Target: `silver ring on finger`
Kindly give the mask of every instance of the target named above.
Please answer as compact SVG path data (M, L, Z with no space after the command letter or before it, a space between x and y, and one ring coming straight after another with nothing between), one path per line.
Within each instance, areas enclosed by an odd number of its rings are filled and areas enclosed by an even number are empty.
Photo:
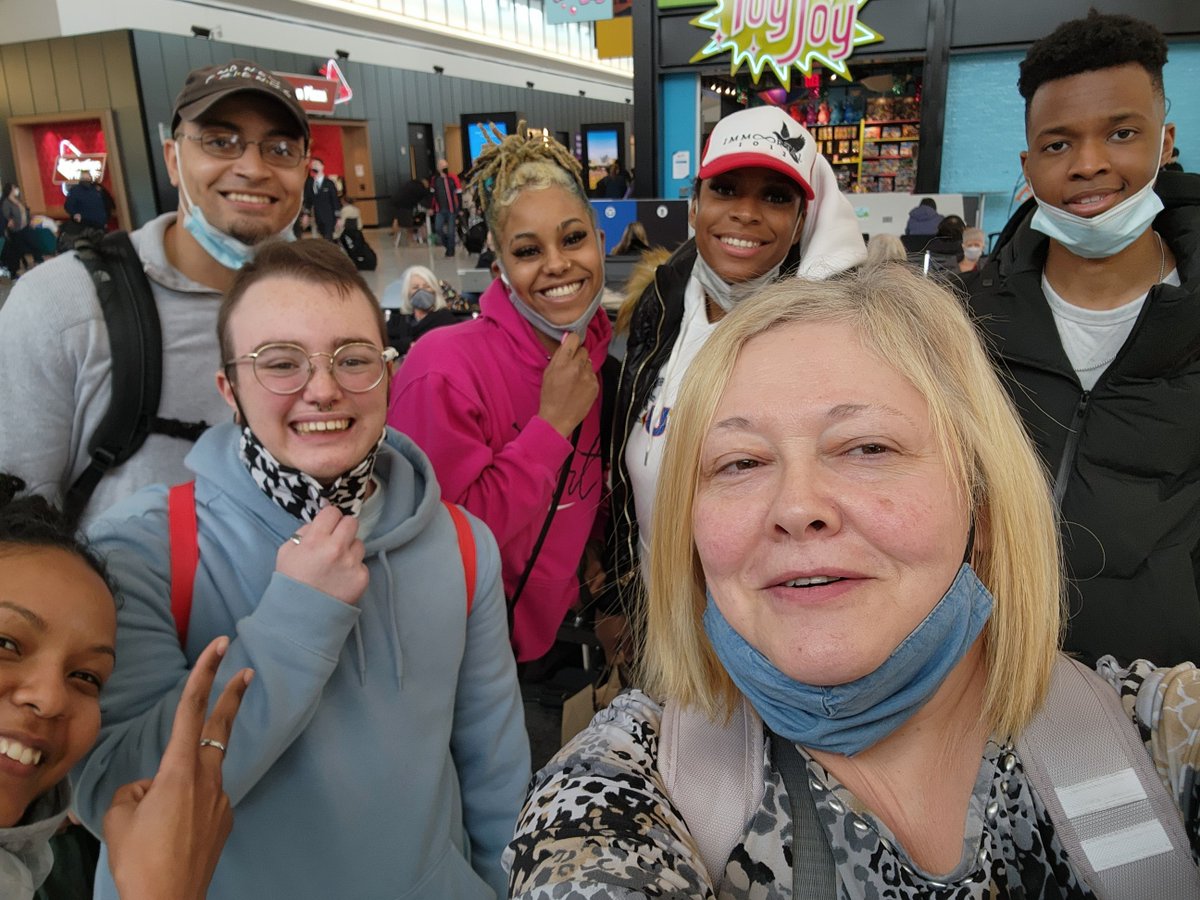
M297 545L301 544L301 536L299 532L294 532L288 539L292 542Z
M219 750L224 755L227 749L225 744L215 739L207 738L201 738L198 745L202 748L207 747L213 747Z

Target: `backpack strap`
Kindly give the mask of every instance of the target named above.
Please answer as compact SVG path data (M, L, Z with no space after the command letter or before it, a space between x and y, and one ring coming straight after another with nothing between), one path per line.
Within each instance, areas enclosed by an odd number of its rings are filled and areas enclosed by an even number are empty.
M157 417L161 393L163 363L161 326L155 298L141 261L126 231L110 233L97 243L82 241L76 246L77 255L92 279L108 333L111 356L111 396L107 410L88 442L89 464L66 492L63 505L68 520L77 523L98 483L108 471L122 464L141 448L150 432L194 441L207 426L204 422L191 423Z
M1052 820L1055 831L1076 868L1101 900L1143 896L1151 884L1155 900L1183 900L1200 897L1200 874L1193 863L1181 815L1160 778L1145 747L1112 687L1084 665L1061 655L1054 666L1050 691L1044 706L1015 744L1025 771Z
M170 547L171 608L180 645L185 648L191 615L194 583L199 558L198 533L195 499L195 480L170 487L168 494L168 523ZM466 608L469 616L473 605L476 577L476 557L474 537L469 522L459 506L443 501L455 526L466 580Z
M714 723L701 711L669 701L664 707L660 728L658 766L668 796L688 827L715 888L721 884L729 857L761 803L765 788L763 773L764 730L762 720L743 696L726 723Z
M186 647L192 604L194 583L199 557L197 522L195 499L195 480L170 487L168 494L168 523L170 548L171 609L181 649Z
M143 444L159 405L162 377L162 343L160 321L152 292L140 260L127 233L114 232L96 245L81 243L76 252L93 282L108 332L112 358L111 395L108 408L88 443L89 465L69 489L64 502L64 511L72 521L77 521L99 481L110 469L123 463Z
M771 730L770 741L773 765L779 771L787 791L792 821L793 844L792 897L810 900L838 900L839 894L836 864L826 832L820 821L806 764L795 744Z
M469 617L473 606L476 583L476 550L474 537L468 520L463 510L457 505L443 500L455 527L466 581L466 612Z

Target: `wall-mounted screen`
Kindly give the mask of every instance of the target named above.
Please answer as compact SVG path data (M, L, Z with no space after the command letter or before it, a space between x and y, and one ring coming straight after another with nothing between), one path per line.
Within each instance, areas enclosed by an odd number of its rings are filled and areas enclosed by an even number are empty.
M582 127L585 166L587 173L587 186L590 192L595 192L601 180L606 176L609 166L615 161L624 171L625 165L625 128L624 123L587 124Z
M512 134L517 127L518 115L512 111L501 113L487 113L465 114L460 116L464 163L464 167L469 169L485 144L489 141L492 125L502 135Z

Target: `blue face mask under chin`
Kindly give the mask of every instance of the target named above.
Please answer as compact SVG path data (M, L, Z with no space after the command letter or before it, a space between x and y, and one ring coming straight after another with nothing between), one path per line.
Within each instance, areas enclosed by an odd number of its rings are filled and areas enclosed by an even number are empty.
M1035 196L1038 207L1029 227L1045 234L1059 243L1076 256L1089 259L1109 258L1124 250L1144 233L1164 207L1155 190L1157 167L1150 181L1139 191L1105 212L1093 217L1085 218L1055 207ZM1165 138L1165 125L1160 140L1160 149Z
M992 611L993 598L968 563L963 563L948 590L925 618L873 672L846 684L826 687L808 685L795 680L778 670L767 658L733 629L710 596L703 617L704 628L723 667L772 731L793 742L809 748L850 756L870 747L902 725L928 701L978 638Z
M264 241L257 245L249 245L219 230L208 222L202 210L191 199L181 167L179 181L184 202L181 213L183 227L209 256L225 268L238 270L253 259L257 249ZM288 226L267 240L291 241L296 239L292 227L295 220L295 216Z

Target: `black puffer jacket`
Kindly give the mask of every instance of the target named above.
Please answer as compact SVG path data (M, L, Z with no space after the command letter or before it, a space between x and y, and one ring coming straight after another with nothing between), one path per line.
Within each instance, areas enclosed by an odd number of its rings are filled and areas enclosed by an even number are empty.
M1011 220L986 267L966 279L971 307L991 341L1002 376L1053 479L1062 520L1070 618L1065 647L1091 660L1106 652L1125 658L1144 657L1161 664L1200 659L1200 259L1200 176L1166 172L1159 175L1156 189L1166 205L1153 224L1176 256L1182 286L1161 284L1153 288L1126 343L1091 391L1083 390L1064 351L1040 282L1049 238L1029 228L1034 206L1026 203Z
M682 326L685 293L697 255L696 243L690 238L655 270L653 281L645 287L636 303L630 323L627 351L621 368L615 402L610 454L613 484L608 539L608 574L604 605L611 609L619 607L627 612L636 609L639 534L633 491L626 464L625 450L629 437L648 402L659 372L668 361ZM790 249L781 266L781 278L795 272L800 260L799 244Z
M604 606L633 611L636 601L636 576L639 559L637 519L633 491L625 461L626 446L638 417L647 404L659 371L668 360L682 324L685 291L697 254L694 240L688 240L675 251L669 259L655 270L653 281L645 288L637 302L630 323L626 354L621 366L616 396L611 436L612 488L607 544L609 557Z

